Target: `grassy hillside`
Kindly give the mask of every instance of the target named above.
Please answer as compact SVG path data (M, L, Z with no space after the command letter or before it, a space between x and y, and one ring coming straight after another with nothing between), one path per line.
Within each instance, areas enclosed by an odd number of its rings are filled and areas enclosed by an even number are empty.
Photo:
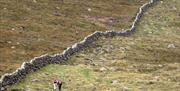
M54 53L61 52L67 47L78 41L82 40L86 36L91 33L95 31L105 31L113 29L120 31L123 29L128 28L133 19L133 18L136 13L138 8L144 3L149 0L88 0L64 0L63 3L58 0L0 0L0 60L0 75L7 72L11 72L21 65L23 61L28 61L34 57L39 56L46 53Z
M180 9L180 0L163 0L154 7L147 12L139 25L135 34L129 37L102 38L100 39L90 47L73 56L69 61L63 64L59 65L50 65L42 69L27 76L27 78L16 84L10 87L10 89L24 89L34 91L44 90L45 91L53 91L52 81L55 79L60 79L64 82L62 87L63 91L142 91L178 91L180 88L180 25L179 27L180 21L179 11Z

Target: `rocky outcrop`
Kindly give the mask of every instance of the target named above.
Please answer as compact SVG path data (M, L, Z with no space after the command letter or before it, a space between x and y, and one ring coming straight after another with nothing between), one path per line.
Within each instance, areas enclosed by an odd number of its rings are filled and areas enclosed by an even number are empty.
M22 79L26 77L27 74L35 71L49 64L58 64L69 59L72 55L87 47L99 38L104 36L105 37L123 36L128 36L134 32L135 32L136 27L140 20L146 10L154 4L154 3L159 0L151 0L147 3L146 3L140 7L133 23L132 24L131 28L126 30L127 31L121 32L109 31L103 32L97 31L91 34L86 37L80 42L76 43L70 47L69 47L60 54L50 55L43 55L39 57L37 57L33 59L29 62L24 62L21 67L16 70L15 72L8 74L3 75L1 79L0 80L0 91L4 91L4 87L8 85L12 85L12 84L16 83Z

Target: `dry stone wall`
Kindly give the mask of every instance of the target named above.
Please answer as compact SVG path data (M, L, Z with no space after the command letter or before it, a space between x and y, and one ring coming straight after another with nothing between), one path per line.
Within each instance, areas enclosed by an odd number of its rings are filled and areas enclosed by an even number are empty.
M109 31L103 32L97 31L91 34L86 37L80 42L76 43L70 47L69 47L60 54L50 55L43 55L39 57L36 57L29 62L25 62L21 65L22 66L15 71L15 72L8 74L3 75L1 79L0 80L0 91L4 91L4 87L10 85L11 85L18 82L24 78L26 77L26 75L39 69L49 64L57 64L62 63L62 62L67 60L74 54L85 48L91 44L99 38L104 36L105 37L123 36L128 36L134 32L135 32L136 27L139 22L145 11L153 5L157 0L151 0L147 3L146 3L140 7L133 23L132 24L131 28L126 30L127 31L121 32Z

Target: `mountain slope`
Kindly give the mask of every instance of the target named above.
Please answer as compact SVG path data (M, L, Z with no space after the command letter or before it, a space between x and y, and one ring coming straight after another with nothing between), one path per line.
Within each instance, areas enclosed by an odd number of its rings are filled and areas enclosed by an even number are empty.
M50 65L45 67L38 71L31 74L25 79L21 82L14 85L9 88L12 89L28 89L33 91L37 91L41 89L48 91L53 90L52 81L55 79L60 79L64 82L63 85L63 91L119 91L124 90L137 91L141 90L156 91L178 91L180 88L180 39L179 22L180 18L179 14L180 6L179 7L180 1L178 0L163 0L147 12L138 26L137 31L134 35L127 37L101 38L90 47L73 56L69 61L63 64L59 65Z
M81 40L86 36L95 31L105 31L113 29L120 31L129 27L138 8L143 4L149 0L89 0L91 1L83 0L64 0L63 3L58 0L1 0L0 3L0 63L0 75L5 73L14 71L17 68L25 61L28 61L34 57L37 56L48 53L52 54L53 53L62 52L66 48L71 45Z

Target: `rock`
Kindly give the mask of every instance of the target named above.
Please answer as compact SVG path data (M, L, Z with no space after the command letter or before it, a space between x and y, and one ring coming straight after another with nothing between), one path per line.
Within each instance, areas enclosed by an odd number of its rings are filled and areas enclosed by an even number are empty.
M15 46L11 46L11 49L15 49Z
M176 48L174 44L170 44L169 43L168 48L174 48L172 49Z
M88 8L88 11L91 12L93 10L90 8Z
M58 12L54 12L54 15L56 16L60 16L62 15Z
M163 1L160 1L160 3L163 3Z
M11 41L7 41L7 43L11 44L13 42Z
M32 1L35 3L37 3L37 1L35 0Z
M116 71L118 69L114 67L112 67L108 68L112 71Z
M162 67L164 66L160 64L157 66Z
M154 32L150 31L147 33L151 34Z
M10 29L14 31L16 29L14 28Z
M15 43L18 45L21 43L17 42Z
M113 80L112 83L114 85L118 83L118 80Z
M125 47L120 47L119 49L123 51L127 50L126 49ZM133 41L133 43L134 43L134 42Z
M160 76L156 76L153 78L157 81L161 80L160 79Z
M4 91L6 89L3 87L1 87L0 91Z
M56 9L60 9L60 7L56 7Z
M100 70L102 72L108 70L104 67L101 67Z
M123 87L123 91L129 91L129 88L127 87Z
M177 9L174 5L173 10L177 10Z

